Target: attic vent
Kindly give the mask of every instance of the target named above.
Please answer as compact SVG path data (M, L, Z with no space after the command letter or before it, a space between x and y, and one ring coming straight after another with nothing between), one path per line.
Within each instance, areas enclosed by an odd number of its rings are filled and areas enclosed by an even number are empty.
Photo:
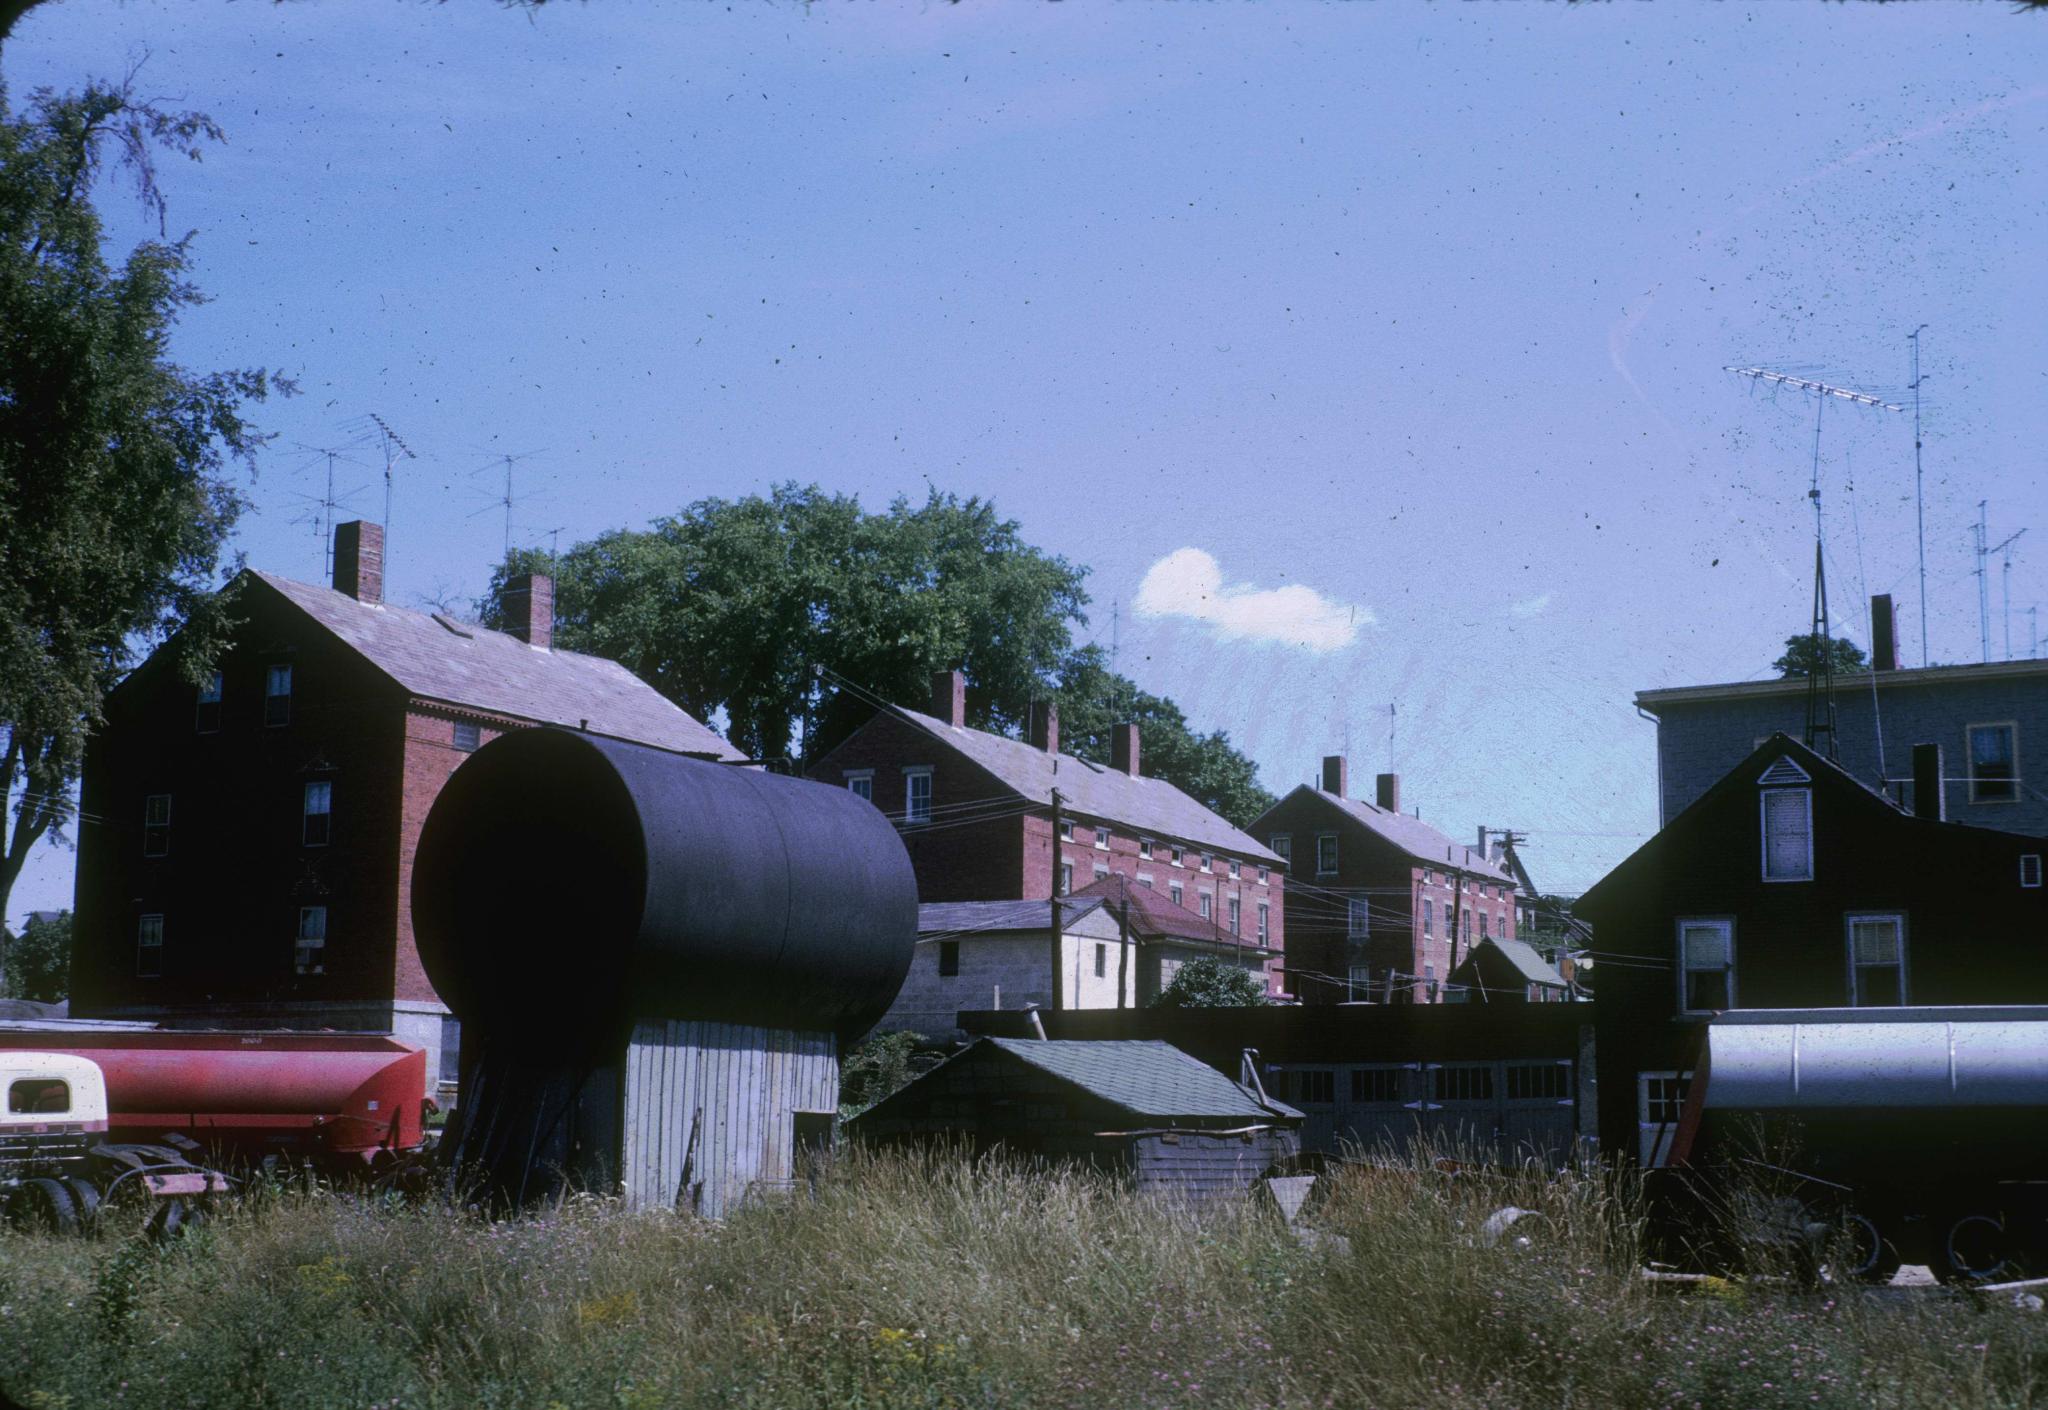
M444 614L435 613L431 615L434 621L453 634L466 639L474 639L473 631Z
M1809 775L1788 757L1780 757L1757 780L1759 786L1766 786L1807 783L1811 781Z

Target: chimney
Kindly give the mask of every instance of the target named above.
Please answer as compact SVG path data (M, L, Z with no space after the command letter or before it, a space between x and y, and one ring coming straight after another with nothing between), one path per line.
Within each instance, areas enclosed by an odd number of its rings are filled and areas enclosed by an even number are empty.
M1029 709L1029 739L1032 746L1053 755L1059 753L1059 722L1057 705L1052 701L1039 700L1031 702Z
M1477 830L1477 841L1476 850L1482 858L1487 855L1490 832L1489 827L1481 825Z
M1898 668L1893 601L1890 594L1878 594L1871 597L1872 643L1872 671L1894 671Z
M1322 791L1333 794L1340 798L1348 797L1348 761L1343 755L1324 756L1322 761L1321 784Z
M1397 813L1401 811L1400 788L1400 779L1397 773L1378 774L1376 782L1377 802L1379 807L1387 811Z
M545 650L551 648L554 604L552 579L542 574L521 574L508 581L501 595L501 611L505 624L504 631L533 647Z
M1140 775L1140 747L1138 726L1130 723L1120 723L1111 728L1111 764L1114 769L1134 777Z
M1915 816L1938 821L1946 821L1945 794L1942 778L1942 749L1938 744L1923 743L1914 745L1912 753L1913 783L1913 811Z
M965 693L964 672L958 669L933 673L931 680L931 712L942 721L953 726L965 726Z
M384 530L380 524L363 521L349 521L336 526L334 533L333 588L366 603L382 603Z

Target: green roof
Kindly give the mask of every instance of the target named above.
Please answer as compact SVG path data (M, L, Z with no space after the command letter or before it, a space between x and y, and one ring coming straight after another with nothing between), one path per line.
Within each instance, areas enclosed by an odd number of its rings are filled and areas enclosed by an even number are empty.
M1161 1040L1029 1040L990 1038L981 1040L1136 1116L1164 1120L1183 1117L1229 1117L1264 1123L1276 1116L1300 1120L1301 1112L1270 1098L1263 1104L1249 1091L1215 1069Z

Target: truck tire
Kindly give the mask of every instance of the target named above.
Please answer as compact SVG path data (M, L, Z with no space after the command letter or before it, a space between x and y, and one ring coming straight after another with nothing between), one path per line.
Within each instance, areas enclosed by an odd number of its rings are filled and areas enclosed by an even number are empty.
M1932 1270L1939 1281L1952 1284L1988 1283L2019 1276L2020 1251L2002 1216L1991 1212L1967 1212L1951 1220L1940 1238Z
M184 1229L188 1212L184 1201L178 1197L164 1198L151 1216L145 1228L146 1237L156 1242L168 1242L176 1238Z
M76 1234L79 1226L77 1208L71 1193L62 1181L47 1177L38 1177L23 1181L10 1205L17 1221L26 1227L44 1232L60 1234Z
M66 1176L63 1182L73 1199L77 1213L78 1222L82 1231L89 1235L97 1233L103 1200L99 1190L90 1180L77 1176Z
M1843 1264L1841 1271L1843 1276L1874 1285L1889 1284L1902 1266L1901 1256L1881 1225L1870 1216L1854 1210L1844 1211L1840 1218L1837 1238Z

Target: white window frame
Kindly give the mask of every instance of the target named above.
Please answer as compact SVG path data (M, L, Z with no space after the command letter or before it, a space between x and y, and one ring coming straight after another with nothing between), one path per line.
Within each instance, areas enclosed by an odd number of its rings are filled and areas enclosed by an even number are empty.
M874 769L844 770L843 778L848 791L872 804Z
M1767 884L1787 884L1809 882L1815 878L1814 856L1815 844L1813 822L1812 791L1810 787L1793 788L1771 788L1759 790L1760 866L1761 879ZM1770 801L1774 795L1796 794L1801 797L1805 831L1805 865L1802 873L1797 875L1772 876L1771 869Z
M2031 853L2020 856L2020 886L2024 889L2035 889L2043 886L2043 859L2041 854Z
M1235 880L1241 877L1241 866L1239 860L1230 857L1227 861L1227 874L1229 878Z
M1341 864L1337 834L1333 832L1325 832L1316 834L1316 873L1318 877L1337 875ZM1329 865L1324 865L1324 845L1327 841L1329 845Z
M933 765L911 765L902 768L905 789L904 800L903 821L907 823L928 823L931 819ZM917 782L921 778L924 784L923 807L919 809L917 798Z
M143 830L143 855L147 858L158 858L167 856L169 852L172 794L146 794ZM155 816L157 804L161 801L161 818Z
M208 680L198 686L195 707L195 733L219 732L223 707L223 674L217 670L210 673ZM208 706L214 707L211 724L205 721L205 711Z
M1184 905L1184 889L1181 883L1177 881L1172 881L1169 886L1170 899L1177 905Z
M294 674L292 662L267 664L265 672L264 727L281 727L290 724L294 686ZM273 710L274 701L283 701L281 709ZM276 688L281 674L283 686L281 691ZM273 718L273 713L279 714L280 718Z
M1226 913L1226 922L1231 935L1241 935L1241 899L1239 895L1233 894L1227 898Z
M1270 904L1265 901L1258 901L1256 908L1257 931L1256 936L1257 942L1262 946L1268 943L1270 936Z
M1967 723L1964 730L1964 747L1968 784L1968 801L1973 805L1997 806L2007 804L2017 804L2022 800L2021 771L2017 721ZM2010 791L2003 797L1981 797L1972 737L1977 730L2002 730L2009 731L2010 743L2011 775L2009 779L1984 782L1989 786L2001 787Z
M1263 886L1269 884L1269 869L1266 865L1262 864L1257 868L1257 883Z
M1281 859L1283 873L1291 869L1291 834L1277 834L1269 836L1267 847Z
M452 721L451 736L451 745L457 752L472 752L481 747L482 741L481 725L474 721ZM464 734L467 730L470 742L464 744Z
M328 909L325 905L300 907L295 943L295 972L300 976L324 974L324 952L327 935Z
M1640 1163L1644 1168L1660 1168L1667 1163L1694 1074L1691 1070L1645 1070L1637 1073L1638 1154ZM1651 1086L1653 1082L1671 1084L1677 1091L1660 1091L1657 1101L1661 1104L1675 1105L1675 1110L1655 1121L1651 1119Z
M162 912L140 914L138 918L136 937L136 973L138 978L160 978L162 974L162 954L164 942L165 917ZM145 954L151 963L146 967Z
M1350 966L1347 970L1347 999L1352 1002L1363 1002L1370 1001L1373 985L1371 966Z
M1170 865L1177 867L1184 867L1184 849L1181 845L1175 844L1170 847Z
M1107 864L1098 860L1093 863L1092 874L1093 879L1100 880L1110 875L1110 870Z
M1422 933L1425 939L1433 936L1433 906L1431 898L1424 898L1422 902Z
M1094 829L1094 846L1097 850L1110 851L1111 841L1111 830L1107 827L1098 825Z
M1059 864L1060 887L1060 895L1067 895L1072 893L1073 885L1073 864L1069 862L1063 862Z
M1844 914L1845 959L1848 978L1849 1005L1853 1007L1893 1007L1893 1005L1865 1004L1861 992L1859 978L1859 966L1856 961L1854 939L1854 925L1860 921L1891 921L1896 924L1898 937L1898 1008L1910 1004L1909 981L1908 916L1903 911L1851 911Z
M1370 937L1370 898L1353 896L1346 898L1346 937L1353 939Z
M1213 893L1206 891L1198 891L1198 913L1202 919L1207 920L1212 918L1214 903Z
M1146 889L1156 889L1153 876L1146 872L1138 872L1135 877L1136 884Z
M333 814L333 786L331 780L310 780L304 786L302 800L302 846L328 846L332 840ZM321 836L316 840L312 835L312 821L316 816L324 819ZM315 806L317 789L320 806Z
M1059 835L1062 841L1072 841L1074 836L1074 824L1071 819L1063 818L1059 824Z
M1204 872L1213 872L1214 854L1205 850L1200 856L1200 870Z
M1678 985L1677 1001L1679 1014L1700 1015L1725 1011L1718 1009L1697 1009L1687 1004L1688 977L1693 970L1686 962L1684 939L1686 927L1717 926L1725 932L1727 946L1727 959L1725 963L1727 982L1727 1009L1738 1007L1736 933L1735 918L1731 916L1682 916L1675 921L1674 936L1674 951ZM1710 972L1703 966L1699 972Z
M1140 858L1149 859L1153 858L1154 843L1152 838L1140 836L1138 845Z

